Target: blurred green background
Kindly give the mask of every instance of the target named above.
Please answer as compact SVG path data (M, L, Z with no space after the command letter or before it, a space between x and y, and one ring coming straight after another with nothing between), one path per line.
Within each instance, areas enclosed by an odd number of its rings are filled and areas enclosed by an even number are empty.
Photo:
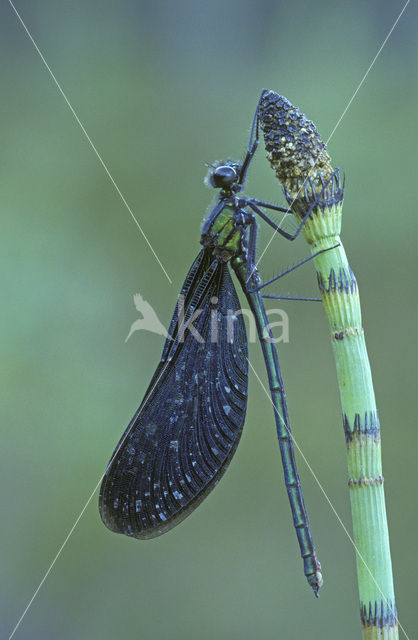
M7 638L104 470L115 445L143 395L160 353L163 338L140 331L124 344L131 323L138 317L131 297L139 290L166 324L182 280L199 247L199 224L213 196L204 186L205 161L243 156L253 111L263 86L284 94L315 122L327 138L401 9L402 2L309 2L168 0L42 1L19 0L15 4L174 282L169 284L96 158L7 1L0 4L0 29L2 105L1 131L1 247L2 299L1 330L2 452L0 488L2 511L1 636ZM325 580L318 602L305 582L284 487L271 407L256 379L251 375L248 413L241 445L222 483L188 520L162 538L141 542L112 534L102 525L93 499L14 638L109 639L123 637L169 639L336 638L359 638L358 604L353 548L303 462L297 455L306 502ZM385 484L399 618L411 634L416 607L415 520L416 466L416 218L416 41L417 7L411 3L328 146L335 165L343 167L347 176L343 241L360 286L366 334L382 426ZM290 317L290 342L279 347L295 437L347 527L351 530L344 441L332 352L321 306L290 302L282 305ZM260 268L266 278L309 254L303 239L291 245L277 238L264 257ZM252 170L246 193L282 203L280 188L260 149ZM309 264L281 283L281 294L315 295L317 282ZM251 345L251 361L265 380L259 345ZM271 234L262 233L261 248Z

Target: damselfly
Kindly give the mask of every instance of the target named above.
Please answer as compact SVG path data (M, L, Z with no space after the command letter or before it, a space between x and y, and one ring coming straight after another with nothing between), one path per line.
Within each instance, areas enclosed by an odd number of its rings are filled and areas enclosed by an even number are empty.
M170 326L160 361L143 400L117 446L104 475L99 498L102 521L112 531L141 539L152 538L164 533L179 523L193 511L215 486L227 468L240 439L246 412L249 368L247 336L238 298L229 269L230 264L242 287L254 316L266 364L287 490L307 579L316 594L323 580L313 544L295 460L285 395L277 352L263 302L262 288L283 274L262 285L256 266L257 215L284 237L293 241L302 227L303 221L294 235L284 230L267 216L264 209L287 212L287 209L244 196L242 191L249 166L258 145L258 108L253 121L248 149L243 162L224 161L211 166L208 185L220 190L216 205L204 222L200 241L203 246L186 276ZM304 220L310 215L313 205L306 213Z

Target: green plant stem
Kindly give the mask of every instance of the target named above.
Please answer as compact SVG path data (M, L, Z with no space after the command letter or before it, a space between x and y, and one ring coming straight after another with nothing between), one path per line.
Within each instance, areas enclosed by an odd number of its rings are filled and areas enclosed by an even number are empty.
M311 190L311 196L305 191L303 198L294 197L298 194L287 191L286 195L296 217L299 222L309 200L320 197L319 206L315 207L303 228L303 234L310 246L312 253L338 245L338 247L320 254L313 259L317 272L319 287L328 321L336 365L343 417L343 424L347 447L348 480L353 524L353 538L355 542L361 619L364 640L394 640L398 638L398 629L385 503L382 470L380 428L370 367L362 325L360 301L357 283L349 264L340 237L342 210L342 188L339 184L340 197L334 197L338 182L333 179L326 198ZM311 181L311 187L319 182Z
M398 629L382 474L380 430L370 367L362 326L360 302L357 282L348 262L340 237L342 216L343 188L338 170L333 171L330 157L315 125L284 97L270 90L262 90L258 110L259 123L264 135L267 157L279 180L284 186L285 196L299 224L311 212L302 229L303 235L311 247L312 253L335 247L314 257L320 289L329 326L336 365L342 408L344 431L347 445L348 481L351 503L363 639L371 640L397 640Z

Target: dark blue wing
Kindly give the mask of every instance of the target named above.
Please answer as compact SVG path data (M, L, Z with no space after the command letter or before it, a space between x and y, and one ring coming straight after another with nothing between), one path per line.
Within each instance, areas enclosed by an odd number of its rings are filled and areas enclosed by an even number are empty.
M116 532L139 538L150 538L160 535L182 521L211 491L226 469L237 447L245 419L248 381L248 354L246 333L242 315L234 316L240 305L227 265L214 259L206 248L201 250L187 275L181 293L184 298L184 321L189 320L195 311L202 310L193 324L204 342L199 341L186 329L183 342L178 331L178 306L174 313L167 339L163 349L162 357L143 401L120 441L110 461L101 486L99 505L102 519L106 526Z

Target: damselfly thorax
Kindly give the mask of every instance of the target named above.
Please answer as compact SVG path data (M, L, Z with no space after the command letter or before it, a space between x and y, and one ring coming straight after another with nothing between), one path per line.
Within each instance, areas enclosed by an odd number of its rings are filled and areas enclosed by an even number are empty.
M227 262L233 258L245 255L246 251L246 230L252 219L251 215L240 208L233 202L225 203L225 208L213 218L209 226L202 235L200 242L205 247L212 248L212 254L222 261Z

